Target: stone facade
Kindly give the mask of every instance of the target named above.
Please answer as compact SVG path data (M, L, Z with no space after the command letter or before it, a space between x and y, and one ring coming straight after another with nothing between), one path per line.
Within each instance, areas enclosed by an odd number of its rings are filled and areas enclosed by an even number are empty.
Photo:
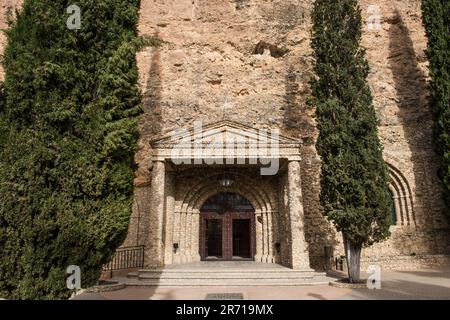
M333 256L343 255L341 237L324 217L319 201L320 183L320 160L314 146L317 133L313 110L305 104L310 92L308 82L312 74L312 60L310 44L311 24L309 17L312 0L142 0L139 33L157 36L167 42L161 48L145 48L138 56L145 112L140 125L141 137L136 162L140 165L135 178L136 194L129 234L123 246L146 245L147 267L198 260L200 207L207 197L225 191L217 183L217 175L225 172L238 181L234 188L248 198L256 208L256 260L280 263L296 268L322 269L331 266L325 257L325 247L331 247ZM443 213L442 187L437 176L437 158L432 149L432 118L428 108L426 84L429 79L425 53L426 39L421 20L420 0L360 0L365 22L363 42L371 68L369 80L380 122L379 133L392 180L391 187L397 213L397 225L392 226L392 237L363 251L363 264L378 263L386 269L413 268L447 263L450 252L450 229ZM157 143L172 136L176 128L192 129L195 121L202 121L204 127L224 132L235 126L246 132L256 129L278 129L282 135L298 144L298 149L292 146L282 149L287 153L280 158L280 170L276 175L263 177L258 174L261 165L231 166L175 165L166 157L161 157L164 147ZM4 26L5 5L1 5L0 26ZM179 244L178 252L174 253L173 243ZM21 2L10 0L13 5ZM0 38L0 47L5 39Z

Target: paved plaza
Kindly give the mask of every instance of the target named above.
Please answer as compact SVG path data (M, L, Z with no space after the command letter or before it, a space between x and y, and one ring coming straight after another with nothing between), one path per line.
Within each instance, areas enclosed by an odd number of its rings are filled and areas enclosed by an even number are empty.
M84 293L74 298L78 300L204 300L207 294L223 294L227 293L242 294L245 300L350 300L373 299L377 300L384 299L434 299L441 299L450 300L450 269L444 270L423 270L388 272L382 272L382 289L378 290L337 288L325 285L288 287L284 286L256 287L247 286L229 287L162 287L136 288L130 287L117 291L101 293Z

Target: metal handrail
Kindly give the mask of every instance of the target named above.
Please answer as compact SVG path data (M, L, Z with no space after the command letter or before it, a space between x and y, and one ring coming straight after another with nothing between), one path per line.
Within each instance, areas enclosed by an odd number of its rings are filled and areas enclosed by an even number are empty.
M124 247L117 249L111 261L107 264L103 266L103 271L113 271L129 269L138 268L143 268L144 264L144 246L135 246L133 247Z

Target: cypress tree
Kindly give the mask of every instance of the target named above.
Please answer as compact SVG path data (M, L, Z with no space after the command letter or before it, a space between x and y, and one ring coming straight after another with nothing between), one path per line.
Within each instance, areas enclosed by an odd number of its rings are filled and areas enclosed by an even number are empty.
M390 225L388 179L387 169L382 156L382 147L378 137L378 122L373 104L373 99L367 81L369 69L364 50L360 47L362 20L357 0L316 0L312 11L313 28L312 47L314 51L315 64L314 69L316 76L312 81L313 96L310 102L315 108L319 134L316 146L322 161L321 186L320 198L326 215L342 233L349 269L350 282L360 281L360 258L362 247L371 245L388 237Z
M81 29L68 30L66 22L70 15L66 11L71 2L60 0L25 0L21 10L7 32L7 44L4 55L5 80L1 90L0 121L0 296L15 299L52 299L67 298L71 293L66 286L66 267L77 264L81 269L82 287L94 285L100 276L101 269L124 239L132 207L134 156L138 134L137 123L141 110L135 54L138 47L137 28L139 0L79 0L75 3L81 8Z
M440 155L442 160L441 167L439 174L444 184L447 207L447 214L450 219L450 1L446 0L422 0L423 21L428 39L428 45L427 56L430 63L429 69L432 81L429 86L431 97L431 108L435 116L434 137L436 151Z

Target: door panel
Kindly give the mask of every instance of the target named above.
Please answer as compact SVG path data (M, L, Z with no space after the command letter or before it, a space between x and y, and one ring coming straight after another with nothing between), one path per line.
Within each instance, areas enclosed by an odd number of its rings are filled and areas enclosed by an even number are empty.
M232 234L233 248L233 252L232 256L242 258L250 258L251 250L250 233L251 235L250 219L234 219L233 222Z
M223 252L222 248L223 244L222 238L223 230L223 225L222 220L218 219L206 219L206 234L205 241L206 253L207 257L212 257L223 258Z

